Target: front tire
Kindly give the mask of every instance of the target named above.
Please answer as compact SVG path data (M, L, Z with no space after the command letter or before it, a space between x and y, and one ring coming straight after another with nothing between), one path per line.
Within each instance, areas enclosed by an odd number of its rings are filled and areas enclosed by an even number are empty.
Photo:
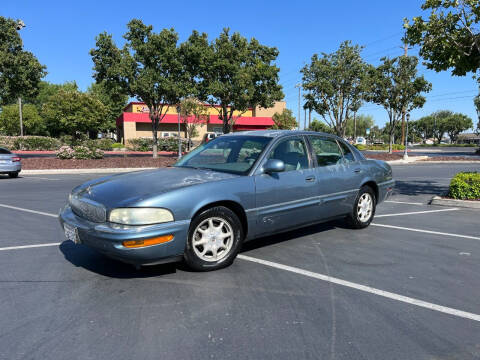
M218 206L205 210L194 218L191 223L184 257L186 264L192 269L198 271L207 271L216 270L228 266L232 264L240 249L244 237L242 225L238 217L234 212L227 208L222 206Z
M359 191L355 200L353 208L351 214L347 217L347 221L350 226L355 229L360 229L368 227L373 219L375 214L376 206L376 198L375 193L371 187L367 186L363 186Z

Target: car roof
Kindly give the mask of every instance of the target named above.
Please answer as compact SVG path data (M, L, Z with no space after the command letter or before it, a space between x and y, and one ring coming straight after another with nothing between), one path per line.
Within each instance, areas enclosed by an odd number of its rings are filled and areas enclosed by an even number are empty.
M291 135L322 135L329 136L337 138L337 136L321 132L308 131L294 130L256 130L252 131L243 131L225 134L229 136L259 136L275 138Z

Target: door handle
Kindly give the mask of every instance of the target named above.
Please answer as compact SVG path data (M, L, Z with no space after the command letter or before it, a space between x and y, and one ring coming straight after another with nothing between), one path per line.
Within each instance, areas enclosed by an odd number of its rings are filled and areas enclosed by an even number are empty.
M309 176L305 178L305 181L308 182L314 182L316 180L315 176Z
M359 168L358 168L353 171L356 173L360 173L363 171Z

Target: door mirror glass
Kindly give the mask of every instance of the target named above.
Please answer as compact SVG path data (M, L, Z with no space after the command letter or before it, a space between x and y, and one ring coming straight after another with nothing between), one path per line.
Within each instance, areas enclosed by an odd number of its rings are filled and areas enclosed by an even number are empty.
M281 172L285 171L285 164L282 160L276 159L269 159L265 164L263 167L263 172L268 174L270 173Z

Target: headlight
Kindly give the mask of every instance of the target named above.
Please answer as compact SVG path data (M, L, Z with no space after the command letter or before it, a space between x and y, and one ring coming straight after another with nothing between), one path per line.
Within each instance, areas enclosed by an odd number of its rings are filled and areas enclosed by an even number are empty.
M169 222L174 221L173 215L170 211L166 209L156 208L118 208L111 211L109 217L109 221L115 223L129 225L149 225L153 224Z

